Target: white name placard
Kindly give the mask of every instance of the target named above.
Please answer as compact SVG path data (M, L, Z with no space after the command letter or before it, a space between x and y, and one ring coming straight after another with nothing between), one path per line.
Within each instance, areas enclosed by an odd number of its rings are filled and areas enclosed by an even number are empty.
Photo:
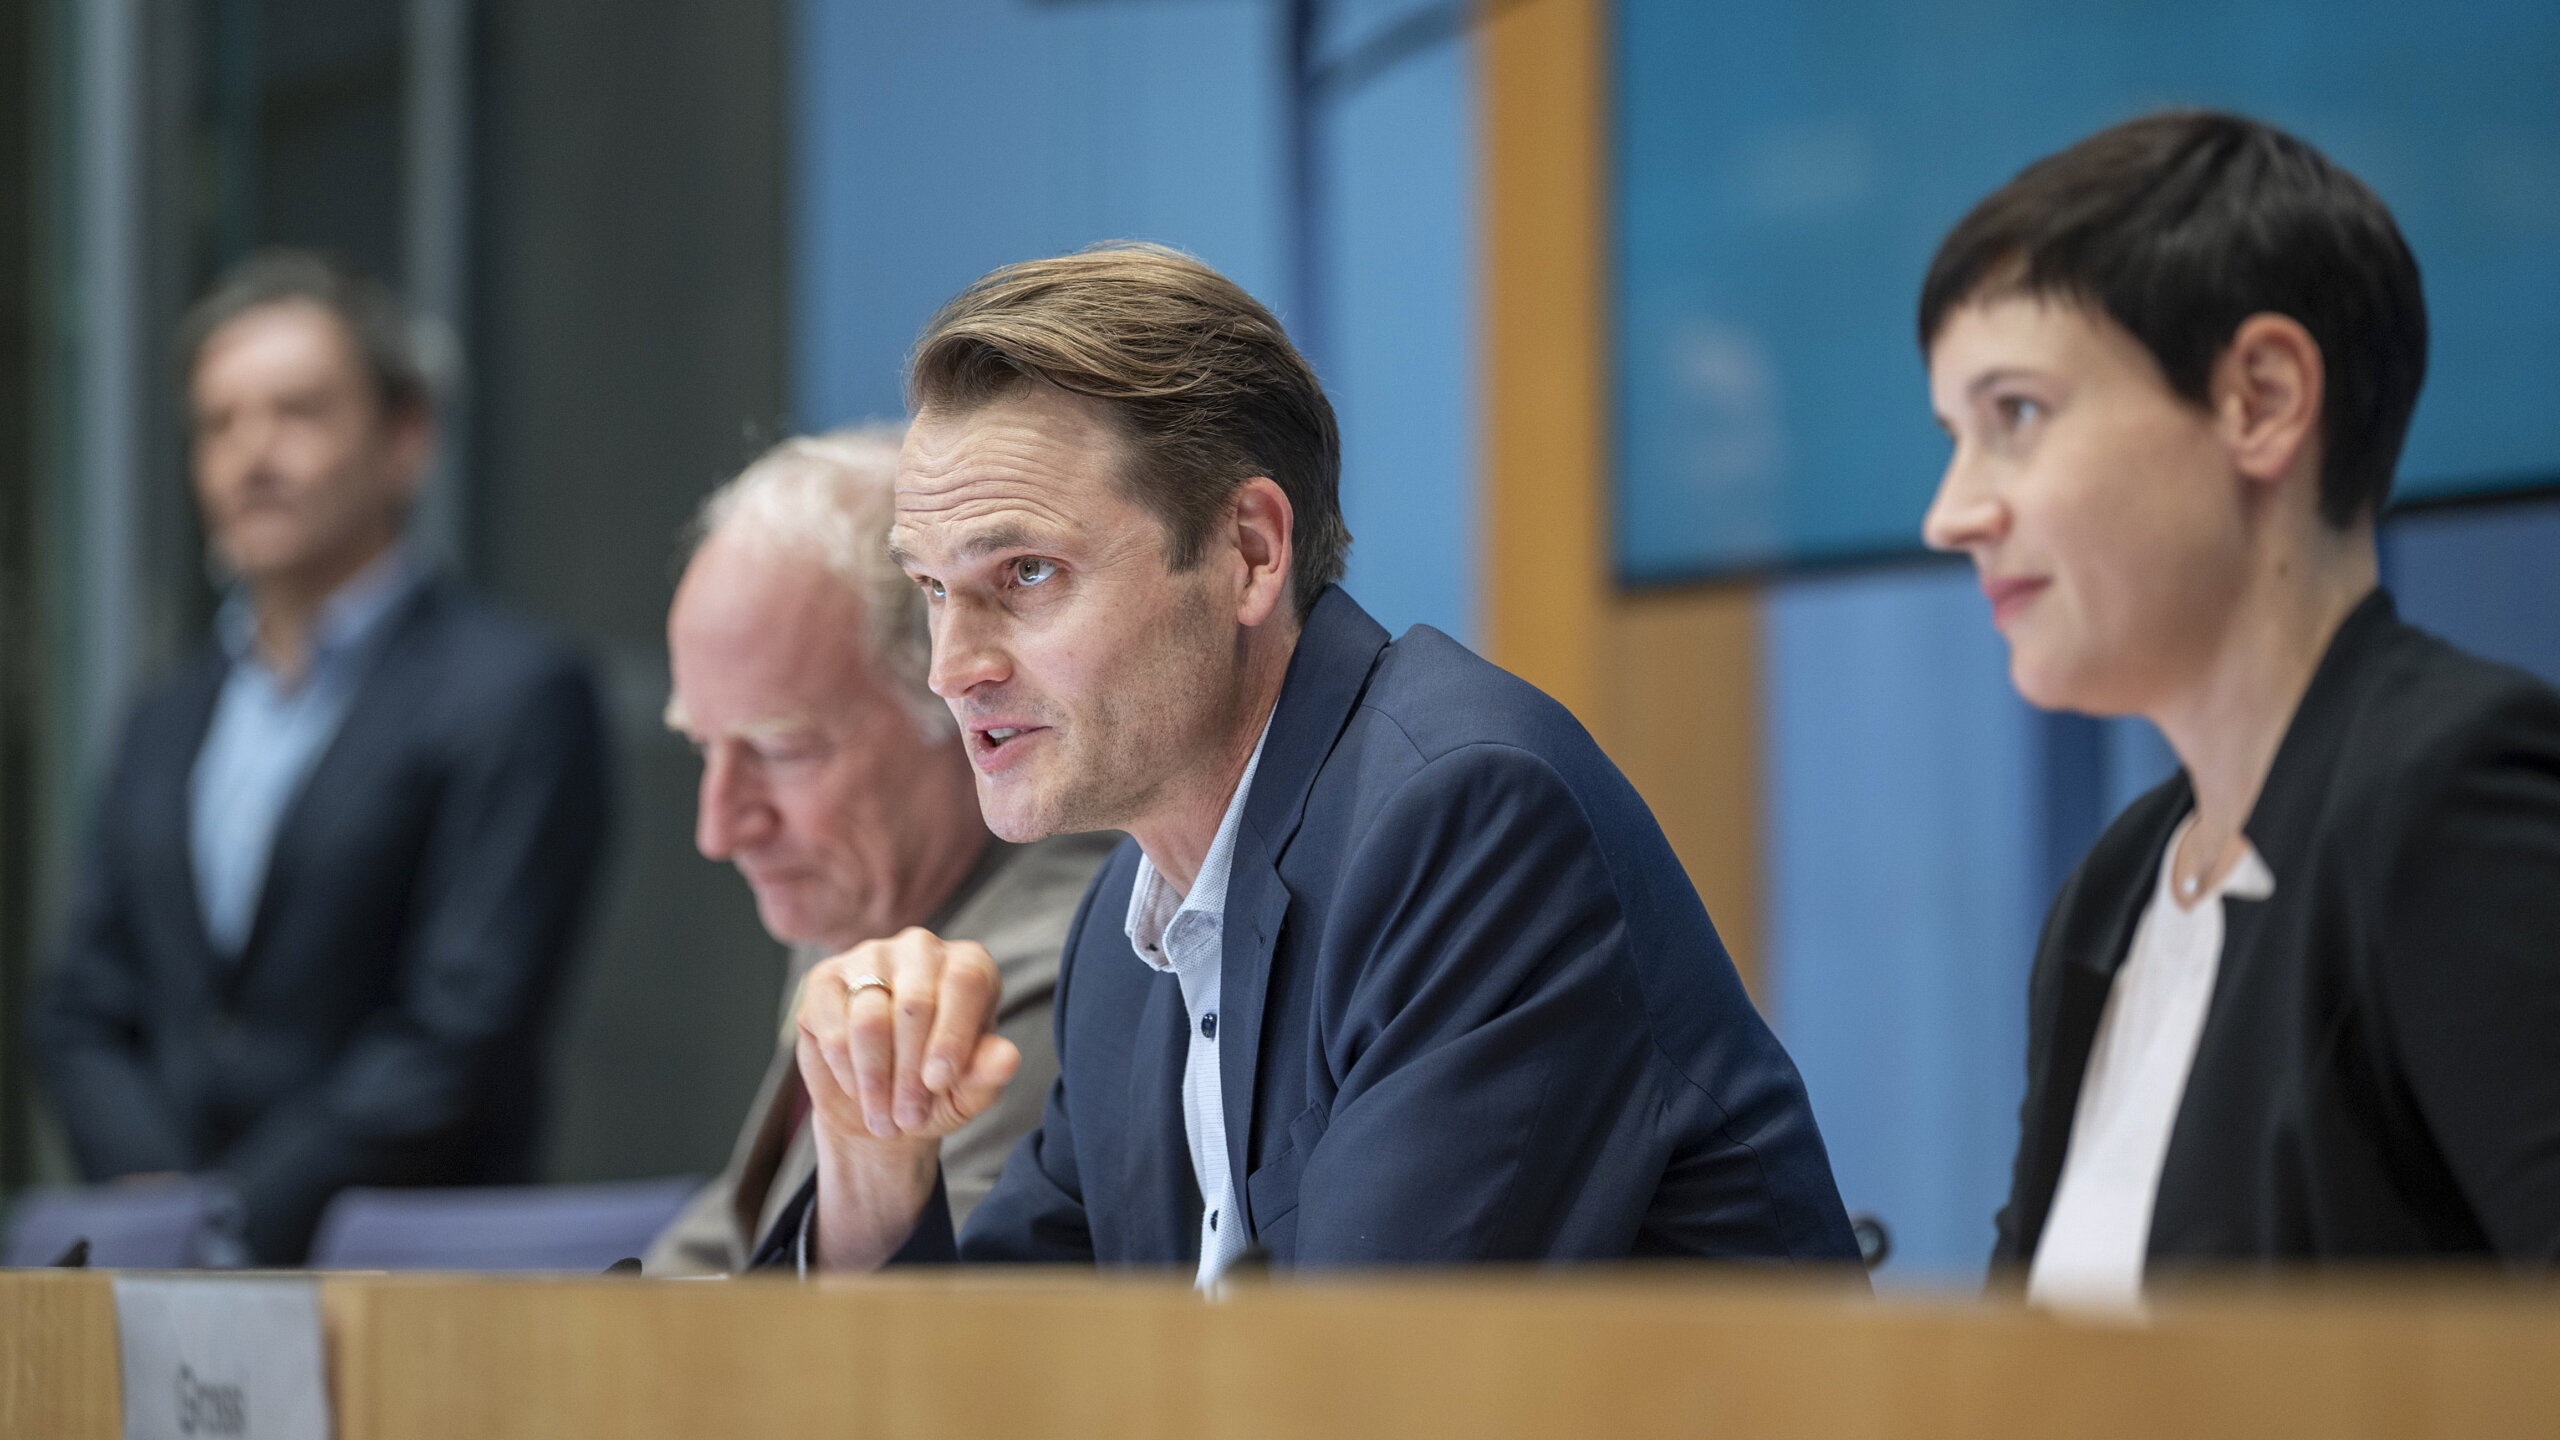
M331 1426L318 1295L314 1282L299 1279L118 1275L114 1282L122 1367L123 1431L126 1440L330 1440Z

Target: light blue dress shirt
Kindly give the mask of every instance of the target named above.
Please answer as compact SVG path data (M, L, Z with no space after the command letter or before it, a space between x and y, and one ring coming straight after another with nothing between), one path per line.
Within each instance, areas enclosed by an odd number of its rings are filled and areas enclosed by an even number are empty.
M1236 1183L1226 1163L1226 1087L1219 1077L1219 970L1226 954L1226 883L1236 867L1236 831L1244 825L1244 798L1254 790L1254 771L1262 768L1262 743L1273 737L1270 716L1262 717L1262 735L1238 780L1187 895L1179 890L1140 852L1124 929L1139 960L1183 986L1183 1011L1190 1022L1190 1047L1183 1055L1183 1140L1190 1142L1190 1174L1201 1186L1201 1267L1192 1275L1195 1289L1209 1289L1244 1250L1244 1225L1236 1220ZM803 1208L793 1256L802 1279L809 1279L809 1240L817 1229L817 1206Z
M424 578L419 568L399 546L345 584L324 604L313 633L308 667L299 684L288 685L264 665L255 648L256 616L246 592L235 590L216 615L216 635L232 662L189 780L191 861L205 930L220 957L236 961L246 947L282 817L344 721L360 682L393 613Z
M1178 892L1142 852L1123 928L1137 957L1155 971L1176 977L1186 1012L1188 1039L1181 1094L1187 1145L1204 1206L1195 1287L1208 1291L1247 1247L1248 1238L1239 1220L1228 1152L1217 1045L1225 900L1240 826L1273 717L1268 716L1189 892ZM812 1203L802 1211L794 1251L797 1272L803 1279L812 1273L814 1228L819 1207Z
M1245 1227L1240 1223L1228 1153L1217 1037L1217 1012L1221 1001L1224 910L1236 839L1270 724L1268 719L1188 893L1177 891L1142 853L1123 927L1135 952L1150 968L1176 976L1188 1019L1188 1044L1181 1087L1185 1129L1197 1184L1204 1201L1196 1286L1207 1290L1246 1248Z

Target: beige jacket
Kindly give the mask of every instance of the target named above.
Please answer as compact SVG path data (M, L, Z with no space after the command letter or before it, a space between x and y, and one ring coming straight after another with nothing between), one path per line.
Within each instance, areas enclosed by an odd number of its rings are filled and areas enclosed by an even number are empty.
M991 1188L1017 1139L1037 1126L1059 1070L1050 1020L1060 952L1083 893L1119 838L1118 834L1059 836L1022 846L990 839L988 853L927 927L947 939L974 941L990 951L1004 988L997 1029L1022 1051L1022 1067L997 1104L944 1142L942 1161L955 1227ZM725 1170L694 1197L643 1256L645 1274L663 1276L733 1273L743 1268L757 1239L816 1167L811 1129L800 1115L805 1094L794 1054L792 1018L800 983L825 952L798 946L784 994L780 1040Z

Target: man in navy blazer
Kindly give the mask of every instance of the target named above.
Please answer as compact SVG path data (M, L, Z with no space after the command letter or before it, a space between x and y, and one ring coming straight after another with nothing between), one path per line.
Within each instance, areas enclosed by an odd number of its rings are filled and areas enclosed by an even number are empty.
M1203 264L1155 247L1119 246L994 271L947 305L918 344L892 548L929 597L934 685L962 722L990 827L1008 838L1109 826L1130 834L1087 896L1063 958L1054 1014L1061 1071L1043 1115L956 1242L940 1197L937 1139L999 1094L1017 1059L989 1027L996 982L983 950L913 930L825 962L804 990L798 1051L821 1137L819 1175L763 1246L765 1261L866 1269L896 1257L1190 1266L1203 1285L1248 1253L1288 1266L1698 1256L1850 1262L1858 1256L1799 1077L1748 1001L1696 895L1641 799L1561 706L1427 627L1393 640L1335 584L1349 543L1335 498L1339 443L1322 390L1266 310Z
M218 1176L237 1192L247 1259L282 1265L301 1260L325 1202L346 1185L507 1183L531 1178L547 1022L604 837L607 777L600 708L586 668L564 648L499 615L423 565L400 539L428 449L429 391L407 318L386 291L318 256L274 252L248 260L196 310L186 335L196 488L216 550L241 577L210 646L141 698L125 729L88 838L57 964L30 1018L33 1043L81 1169L92 1180L181 1173Z

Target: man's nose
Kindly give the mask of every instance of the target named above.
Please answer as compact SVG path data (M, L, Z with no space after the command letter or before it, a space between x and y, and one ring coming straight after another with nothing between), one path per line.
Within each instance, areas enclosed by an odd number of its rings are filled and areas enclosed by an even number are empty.
M1978 468L1961 447L1949 463L1923 521L1922 537L1927 547L1941 551L1966 551L1997 541L2006 531L2009 513L2004 502L1981 479Z
M723 746L706 747L698 796L696 845L699 852L710 860L724 860L771 835L774 818L767 798L744 772L746 767Z
M251 409L234 420L227 429L225 439L233 465L243 477L271 478L276 468L286 429L273 414Z
M219 435L199 440L194 461L201 477L214 482L220 492L235 495L267 487L272 481L275 426L258 416L239 416L225 421Z
M998 641L995 624L974 605L948 601L935 616L932 631L932 658L927 687L947 701L958 701L980 686L999 683L1010 677L1010 661Z

